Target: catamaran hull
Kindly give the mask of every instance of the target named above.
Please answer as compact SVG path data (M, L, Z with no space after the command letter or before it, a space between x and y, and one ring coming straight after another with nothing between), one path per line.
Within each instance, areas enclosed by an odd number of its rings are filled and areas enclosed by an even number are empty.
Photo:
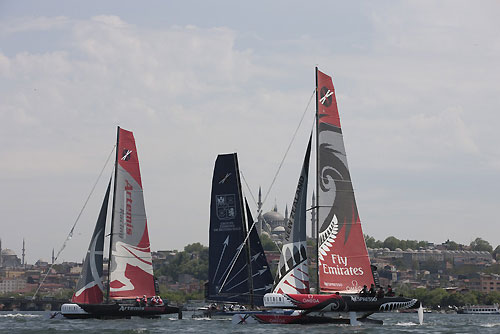
M418 300L409 298L401 297L385 297L381 298L373 297L345 296L341 296L345 304L345 308L344 311L349 312L383 312L399 310L406 309L417 309L420 305Z
M179 313L179 308L177 307L165 305L163 306L135 306L128 304L65 304L61 309L61 313L65 318L72 319L77 319L96 318L100 319L123 318L129 318L133 316L136 316L148 318L154 318L166 314Z
M345 295L283 294L269 293L264 298L265 306L275 308L274 310L264 311L259 313L245 312L241 312L232 318L233 323L267 323L294 324L323 323L354 324L358 322L362 322L382 324L381 320L375 320L368 318L371 314L381 312L391 311L402 309L417 308L419 304L418 300L402 297L385 297L381 298L373 297L363 297L355 295Z
M381 297L383 298L354 295L326 294L291 294L269 293L264 296L264 306L269 308L278 309L285 309L302 310L308 313L318 312L321 313L330 313L361 312L368 313L392 311L401 309L418 308L419 304L417 299L406 298L401 296L393 297Z

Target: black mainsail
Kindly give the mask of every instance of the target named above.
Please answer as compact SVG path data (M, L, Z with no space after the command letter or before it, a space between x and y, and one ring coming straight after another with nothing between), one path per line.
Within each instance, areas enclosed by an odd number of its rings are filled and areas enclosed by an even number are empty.
M237 153L218 155L215 165L212 182L212 188L210 214L209 247L209 278L207 300L221 302L231 302L250 305L263 305L262 296L272 288L272 279L262 247L254 228L251 232L249 238L245 241L249 229L246 223L245 217L237 157ZM254 223L249 215L249 225Z
M103 265L103 252L104 246L105 228L111 183L110 179L96 224L87 253L83 265L82 271L74 293L71 301L75 303L94 304L102 303L103 299L103 294L104 288L102 283Z

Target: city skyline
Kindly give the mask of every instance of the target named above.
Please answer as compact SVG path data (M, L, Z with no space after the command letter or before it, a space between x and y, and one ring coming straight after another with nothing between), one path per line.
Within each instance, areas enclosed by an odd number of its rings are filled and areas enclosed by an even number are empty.
M152 250L179 249L192 242L208 243L210 184L217 153L238 152L244 192L252 208L260 185L265 196L264 211L271 210L275 200L282 211L292 200L314 116L314 103L308 104L315 87L314 66L333 77L349 166L364 233L379 239L392 235L400 239L423 240L438 243L449 239L466 245L479 236L494 246L500 244L497 213L500 183L500 153L497 149L500 96L497 80L500 75L500 43L496 37L500 24L496 17L500 4L494 1L475 3L464 1L402 1L308 2L290 1L235 3L229 1L168 3L120 1L69 3L57 0L42 3L7 1L0 2L0 130L2 142L0 172L2 213L1 230L4 247L19 251L23 237L26 241L26 262L31 263L60 249L116 141L116 125L134 132L140 163ZM109 163L59 260L80 260L85 254L112 167ZM306 114L272 189L267 191L305 110ZM309 177L314 182L314 153ZM314 188L311 183L308 201Z

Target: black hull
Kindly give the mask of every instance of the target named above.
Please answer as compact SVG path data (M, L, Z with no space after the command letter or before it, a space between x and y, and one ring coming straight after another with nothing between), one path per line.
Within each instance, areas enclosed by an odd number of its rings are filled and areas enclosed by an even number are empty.
M393 311L401 309L414 309L419 308L420 304L418 300L404 297L381 297L383 298L371 297L349 296L344 295L342 298L345 304L344 312L354 311L352 312L384 312Z
M166 305L162 306L136 306L128 304L77 304L88 314L65 314L64 316L68 318L95 318L102 319L125 318L129 318L133 316L148 318L156 318L166 314L179 314L180 310L178 307Z

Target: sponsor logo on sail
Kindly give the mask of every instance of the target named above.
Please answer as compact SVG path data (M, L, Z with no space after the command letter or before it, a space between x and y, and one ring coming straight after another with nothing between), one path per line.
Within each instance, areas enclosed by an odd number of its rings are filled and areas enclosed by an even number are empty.
M299 179L293 203L292 208L290 215L290 220L289 218L288 223L286 226L285 236L284 240L289 241L292 229L296 211L298 203L304 184L304 177L302 174Z
M236 198L235 194L225 194L221 195L216 195L216 212L218 219L223 220L230 220L235 218L236 214Z
M124 149L122 153L122 157L121 160L126 161L130 160L131 155L132 151L127 149Z
M325 106L328 107L331 105L332 101L332 99L333 91L331 91L326 87L322 87L320 93L321 98L320 99L320 103Z
M232 173L227 173L223 179L222 178L220 182L219 180L219 184L221 184L225 183L225 182L229 177L231 174Z
M331 254L332 266L325 263L322 264L323 273L328 274L343 276L360 276L364 275L364 270L360 267L356 267L348 266L348 257L341 256L337 254Z
M125 209L126 231L127 235L131 235L132 233L133 228L132 219L132 201L133 203L132 194L133 186L127 181L129 180L125 180L126 184L125 185Z

